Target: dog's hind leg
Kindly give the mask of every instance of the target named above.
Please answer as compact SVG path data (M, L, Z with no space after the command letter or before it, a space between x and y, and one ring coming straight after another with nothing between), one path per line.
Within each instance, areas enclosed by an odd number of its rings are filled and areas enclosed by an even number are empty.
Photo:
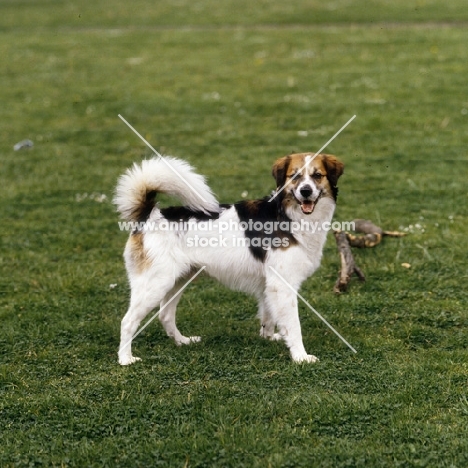
M166 295L174 286L174 281L173 277L160 278L158 280L157 288L151 286L152 281L144 280L137 280L132 282L131 287L131 295L130 306L121 323L121 334L119 352L118 351L119 363L122 365L129 365L141 359L132 355L131 347L133 338L141 322L153 309L159 305Z
M159 319L165 330L168 336L174 339L177 345L188 344L201 341L201 337L197 336L193 336L187 337L181 334L176 325L176 309L182 295L182 291L180 291L180 284L178 284L170 291L169 291L161 302L160 307Z

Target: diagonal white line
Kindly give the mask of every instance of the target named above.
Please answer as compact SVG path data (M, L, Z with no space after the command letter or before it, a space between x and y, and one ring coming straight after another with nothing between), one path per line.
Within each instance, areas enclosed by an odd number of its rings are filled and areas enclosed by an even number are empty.
M206 266L202 266L182 287L161 307L158 312L141 327L133 336L121 349L122 350L132 343L133 339L137 337L154 319L158 317L162 310L173 301L175 297L179 294L206 268Z
M162 158L162 155L155 149L153 147L134 127L120 114L118 114L118 117L135 133L151 150L158 156Z
M316 155L321 153L344 129L356 118L356 115L355 115L349 119L321 148L315 153L314 157L307 162L299 171L299 172L303 170L316 156ZM270 202L286 188L292 181L292 179L291 179L285 183L281 189L276 191L272 197L267 201Z
M349 344L349 342L343 338L343 336L329 324L327 320L321 315L306 301L304 297L289 284L273 267L269 266L270 269L289 287L307 306L326 324L344 343L355 353L357 353L356 349Z
M138 136L154 153L157 156L184 182L200 199L207 203L207 200L194 189L189 182L187 182L183 176L154 148L121 114L118 114L118 117Z

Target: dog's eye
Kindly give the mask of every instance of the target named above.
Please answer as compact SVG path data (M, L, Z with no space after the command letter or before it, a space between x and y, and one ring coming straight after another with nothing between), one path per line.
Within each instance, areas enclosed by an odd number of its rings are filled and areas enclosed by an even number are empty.
M322 179L323 176L324 175L318 172L317 172L315 173L314 173L312 177L314 178L312 179L318 180L318 181Z
M295 173L291 175L290 174L290 178L293 180L297 180L295 179L299 178L300 174L298 171L297 173Z

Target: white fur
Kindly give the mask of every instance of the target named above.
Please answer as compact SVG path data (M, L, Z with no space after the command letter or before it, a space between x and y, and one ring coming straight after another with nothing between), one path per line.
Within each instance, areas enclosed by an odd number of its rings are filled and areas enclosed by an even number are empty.
M167 305L168 301L175 295L193 273L205 265L208 274L230 288L252 294L258 301L258 313L261 323L260 335L269 339L285 341L294 362L315 362L318 358L307 353L303 344L298 312L297 296L270 267L282 276L297 292L303 281L319 267L323 247L326 240L326 231L306 232L293 232L298 243L288 247L269 250L263 262L254 257L248 247L233 246L231 240L242 236L242 232L236 231L222 232L228 240L228 246L201 247L189 246L191 238L197 235L209 239L219 238L216 221L211 231L199 229L184 231L155 230L142 232L143 240L142 250L146 258L145 268L136 259L131 236L128 242L124 255L131 288L130 308L122 321L119 364L128 365L140 359L132 355L131 342L141 322L150 311L158 306L162 307L159 318L167 334L173 338L177 344L187 344L198 341L200 337L184 337L177 328L175 318L180 293ZM208 203L202 201L201 197L188 188L181 179L158 160L144 161L140 167L136 165L120 178L115 200L123 217L128 219L141 199L141 193L149 188L178 196L187 205L193 209L204 211L217 211L219 207L202 177L194 173L192 168L185 162L170 158L170 164L177 168L179 174L197 188ZM323 223L332 219L335 203L331 197L320 197L313 212L308 215L302 214L299 204L287 207L286 213L291 220ZM235 206L221 210L218 222L239 221ZM162 223L165 219L156 205L146 223ZM306 169L306 180L315 192L319 193L314 181Z
M218 211L219 205L210 188L206 185L204 177L194 172L193 168L186 162L172 157L160 157L148 160L143 160L140 165L136 164L120 177L116 190L114 201L123 219L133 220L132 213L134 209L141 201L148 191L154 191L176 196L190 208L208 213Z

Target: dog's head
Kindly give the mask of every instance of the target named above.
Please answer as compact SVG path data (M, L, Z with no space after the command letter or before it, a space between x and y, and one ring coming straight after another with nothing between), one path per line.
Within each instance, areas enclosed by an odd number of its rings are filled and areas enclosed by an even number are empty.
M303 153L299 154L294 154L278 159L273 166L272 173L277 185L277 191L281 191L276 197L282 211L287 207L299 206L303 214L311 214L320 198L325 197L331 198L336 201L338 191L337 184L338 178L343 174L344 166L335 156L323 154Z

